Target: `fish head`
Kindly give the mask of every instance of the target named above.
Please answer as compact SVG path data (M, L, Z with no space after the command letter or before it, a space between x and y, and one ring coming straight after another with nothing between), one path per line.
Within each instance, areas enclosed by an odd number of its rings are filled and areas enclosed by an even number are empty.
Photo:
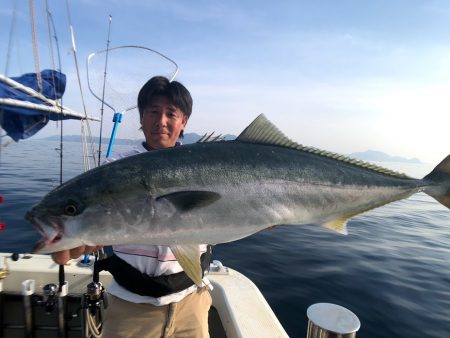
M114 165L121 160L105 165L80 175L66 182L47 194L41 201L30 209L25 216L41 236L40 241L34 247L34 253L52 253L85 245L92 246L100 246L117 244L138 243L144 240L141 235L145 233L146 241L157 235L156 224L165 223L180 211L174 204L182 208L189 208L202 203L201 195L198 202L191 202L191 195L187 196L183 194L172 194L167 197L157 197L162 194L150 188L141 175L137 174L123 166L117 171Z
M73 248L84 245L109 245L107 238L115 224L124 222L122 215L126 215L127 204L132 206L127 209L133 208L133 201L127 199L128 195L135 196L129 187L106 178L102 171L94 171L82 174L49 192L44 198L27 212L25 217L33 226L41 236L41 240L35 245L34 252L41 253L49 253ZM114 231L114 235L118 237L123 234ZM99 240L99 233L103 234L103 238Z
M33 251L39 253L49 253L75 247L83 244L76 238L75 233L83 223L86 227L89 223L85 214L88 198L80 189L78 189L71 184L67 186L63 185L48 193L39 203L35 205L26 213L25 217L32 225L41 236L41 240L35 245Z
M220 194L214 191L191 189L189 185L175 185L172 172L168 170L159 170L159 177L153 169L149 175L147 168L150 161L139 161L147 159L141 156L146 154L132 156L109 163L82 174L66 182L47 194L42 200L27 212L26 218L43 237L35 246L36 253L50 253L86 245L93 246L120 244L147 244L170 245L177 241L173 236L175 225L181 224L180 219L191 219L194 213L213 204L221 198ZM183 239L188 227L178 231L179 237Z

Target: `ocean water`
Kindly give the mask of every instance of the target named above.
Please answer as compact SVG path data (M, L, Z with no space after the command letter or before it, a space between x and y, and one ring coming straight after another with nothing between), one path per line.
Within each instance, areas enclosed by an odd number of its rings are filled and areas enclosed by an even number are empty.
M426 195L421 193L402 201L395 202L353 218L348 225L349 234L345 236L336 234L313 225L301 226L280 226L272 230L264 231L239 241L215 246L213 258L245 274L259 287L288 333L292 337L302 337L306 335L307 322L306 311L309 305L320 302L330 302L347 307L359 317L362 325L357 337L450 337L450 211ZM26 210L47 192L59 184L59 167L58 142L37 140L32 140L9 145L0 151L0 193L4 198L4 202L0 207L0 223L6 223L6 228L0 232L0 252L29 252L38 238L37 232L23 219ZM65 143L64 162L64 181L82 172L81 145L77 143ZM429 164L413 164L383 163L387 167L405 172L415 177L421 177L433 169ZM118 146L117 151L125 150Z

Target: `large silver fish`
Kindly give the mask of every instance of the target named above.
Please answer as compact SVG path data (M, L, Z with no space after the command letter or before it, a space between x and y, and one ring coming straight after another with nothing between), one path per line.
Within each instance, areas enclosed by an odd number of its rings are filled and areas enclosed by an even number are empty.
M345 234L347 220L354 215L409 196L422 190L450 209L450 155L424 178L416 179L367 163L350 159L344 156L299 145L289 140L261 114L235 141L200 143L153 151L124 158L91 170L72 179L49 193L27 213L27 218L42 235L43 239L36 245L36 252L48 253L85 245L104 245L134 243L169 245L186 272L195 283L201 284L201 273L197 245L201 243L214 244L237 240L277 224L299 224L316 223Z

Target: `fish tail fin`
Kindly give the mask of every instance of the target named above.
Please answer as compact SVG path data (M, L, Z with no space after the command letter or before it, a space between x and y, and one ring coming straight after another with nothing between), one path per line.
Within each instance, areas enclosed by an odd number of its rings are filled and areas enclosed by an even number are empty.
M424 177L424 179L433 183L433 185L425 189L425 193L426 193L435 199L443 205L450 209L450 154L444 160L437 165L431 173Z

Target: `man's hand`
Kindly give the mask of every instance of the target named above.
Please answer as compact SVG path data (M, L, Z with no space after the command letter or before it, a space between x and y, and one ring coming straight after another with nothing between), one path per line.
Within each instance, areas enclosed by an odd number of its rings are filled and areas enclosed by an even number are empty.
M52 254L52 258L57 264L62 265L66 264L70 259L74 259L77 258L83 254L89 254L102 248L102 246L81 246L68 250L67 250L56 252Z

